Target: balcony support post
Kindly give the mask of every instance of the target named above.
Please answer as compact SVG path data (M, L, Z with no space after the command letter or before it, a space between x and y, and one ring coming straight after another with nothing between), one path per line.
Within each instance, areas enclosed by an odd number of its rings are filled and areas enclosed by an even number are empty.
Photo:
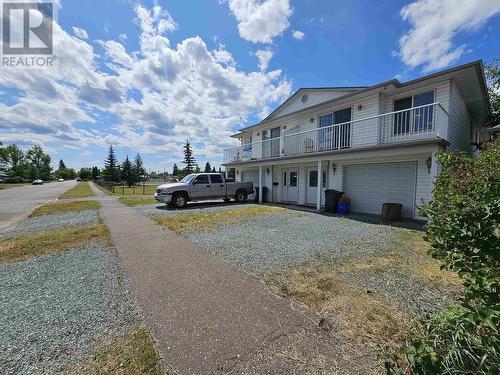
M317 169L318 169L317 180L317 197L316 210L319 211L320 211L321 207L321 196L322 182L323 184L322 177L322 161L320 160L318 160Z
M263 201L263 196L262 177L262 165L259 165L259 203L262 203Z

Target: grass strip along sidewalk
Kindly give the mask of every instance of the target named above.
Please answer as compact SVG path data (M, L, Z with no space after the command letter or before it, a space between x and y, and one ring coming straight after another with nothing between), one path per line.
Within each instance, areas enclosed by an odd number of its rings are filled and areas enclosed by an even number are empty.
M89 200L89 201L63 202L49 203L41 206L31 213L30 217L33 217L45 215L74 211L95 210L99 210L100 206L98 201Z
M95 241L111 247L111 241L108 230L106 225L100 223L90 228L69 228L30 233L0 241L0 262L17 261L24 260L39 255L50 254L67 250L77 247L91 241Z
M205 212L194 212L182 213L166 217L160 216L153 217L155 221L173 231L178 232L211 229L218 227L218 226L240 221L249 218L265 214L275 213L284 210L284 208L263 206L242 208Z
M90 187L89 182L81 182L77 184L77 185L66 192L59 197L61 199L73 199L82 198L86 197L93 196L93 192Z

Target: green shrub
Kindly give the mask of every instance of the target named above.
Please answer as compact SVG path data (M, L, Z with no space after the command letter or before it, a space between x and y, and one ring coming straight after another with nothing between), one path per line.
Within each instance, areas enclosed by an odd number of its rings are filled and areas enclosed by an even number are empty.
M498 331L500 320L500 162L499 142L488 144L478 157L455 153L442 153L436 156L443 170L435 182L434 200L420 209L422 214L430 219L426 229L426 239L431 245L429 255L442 261L442 267L456 272L463 280L465 290L461 306L453 306L444 311L433 314L415 323L408 336L407 345L402 351L412 371L419 374L497 374L500 366L500 339ZM389 373L394 368L388 365Z
M15 176L13 177L9 177L4 180L5 183L25 183L29 181L24 178L19 176Z

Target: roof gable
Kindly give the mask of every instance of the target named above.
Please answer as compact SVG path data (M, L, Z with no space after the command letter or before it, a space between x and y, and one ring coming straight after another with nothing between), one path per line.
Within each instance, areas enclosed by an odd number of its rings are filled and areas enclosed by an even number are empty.
M365 87L333 87L331 88L301 88L291 96L275 110L262 121L265 121L277 118L327 101L349 94L364 88Z

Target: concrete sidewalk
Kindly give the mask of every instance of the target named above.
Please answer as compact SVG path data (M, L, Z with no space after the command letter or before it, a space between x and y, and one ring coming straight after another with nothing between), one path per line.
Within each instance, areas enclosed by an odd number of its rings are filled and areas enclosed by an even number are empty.
M202 374L228 371L237 367L242 369L240 361L265 348L272 346L274 340L279 340L285 335L309 329L316 330L312 321L291 307L290 302L271 293L263 283L207 252L201 250L180 236L154 223L150 219L140 215L133 209L122 205L116 198L105 195L93 185L94 192L101 203L101 214L110 231L115 246L122 260L126 274L142 307L146 322L149 326L157 343L157 348L164 361L179 374Z

